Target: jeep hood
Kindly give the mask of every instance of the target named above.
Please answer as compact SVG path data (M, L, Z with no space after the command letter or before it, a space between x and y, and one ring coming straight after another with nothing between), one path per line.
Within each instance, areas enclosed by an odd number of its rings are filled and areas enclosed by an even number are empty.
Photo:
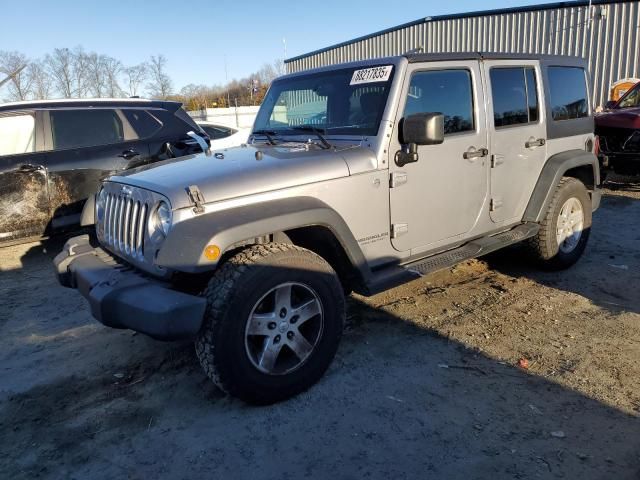
M375 156L371 150L356 145L341 149L323 150L316 146L293 143L288 145L264 146L243 146L215 152L209 156L204 153L185 157L181 157L136 168L111 177L110 181L136 186L159 193L170 199L173 210L191 206L186 190L190 185L197 185L208 203L349 176L354 173L375 168Z
M617 128L634 129L640 129L640 108L625 108L623 109L615 109L596 116L595 121L597 127Z

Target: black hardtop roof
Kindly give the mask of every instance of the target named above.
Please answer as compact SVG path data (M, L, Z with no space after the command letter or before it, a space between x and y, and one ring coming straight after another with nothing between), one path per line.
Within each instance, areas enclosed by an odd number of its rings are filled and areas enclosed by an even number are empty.
M132 98L124 98L122 99L66 99L44 100L15 102L0 104L0 112L19 110L50 109L65 108L82 108L129 107L163 108L170 111L174 111L181 107L182 103L173 101L155 100Z
M528 54L491 52L457 52L453 53L410 53L403 55L368 59L343 63L337 63L306 70L302 70L287 74L278 79L282 79L323 72L344 68L364 68L387 64L399 65L405 58L409 63L432 62L439 62L463 60L538 60L545 65L570 66L578 66L586 69L588 65L587 60L581 57L557 55Z
M493 52L455 52L453 53L410 53L403 55L411 63L434 61L461 60L539 60L548 64L552 63L562 65L566 64L577 65L586 65L586 59L575 56L519 53Z

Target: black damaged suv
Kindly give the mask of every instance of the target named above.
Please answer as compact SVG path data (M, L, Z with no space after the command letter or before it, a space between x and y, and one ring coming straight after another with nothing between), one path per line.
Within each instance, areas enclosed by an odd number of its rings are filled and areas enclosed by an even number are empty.
M186 113L178 102L137 99L94 99L90 100L58 100L0 104L0 245L26 238L48 236L59 231L77 228L85 200L97 191L102 179L120 171L161 160L200 152L209 145L209 138Z

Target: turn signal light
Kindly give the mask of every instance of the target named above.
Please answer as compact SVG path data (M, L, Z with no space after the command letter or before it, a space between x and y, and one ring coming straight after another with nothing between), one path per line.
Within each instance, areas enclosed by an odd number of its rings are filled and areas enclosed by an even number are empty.
M204 254L205 258L211 261L214 261L219 259L221 252L220 248L216 245L209 245L204 249Z

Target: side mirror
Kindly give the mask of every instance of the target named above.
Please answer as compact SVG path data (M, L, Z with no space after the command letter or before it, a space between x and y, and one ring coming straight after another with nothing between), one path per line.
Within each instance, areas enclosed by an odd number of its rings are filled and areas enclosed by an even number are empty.
M604 106L604 110L610 110L614 108L617 103L616 101L610 100L609 102L608 100Z
M408 116L403 120L402 129L402 139L404 144L428 145L440 144L444 142L444 115L439 112L434 112L430 113L421 113Z
M403 119L401 127L401 133L403 149L397 152L395 156L395 161L397 165L401 167L409 163L417 162L419 158L417 145L429 145L440 144L444 142L444 114L437 112L430 113L422 113L410 115Z

